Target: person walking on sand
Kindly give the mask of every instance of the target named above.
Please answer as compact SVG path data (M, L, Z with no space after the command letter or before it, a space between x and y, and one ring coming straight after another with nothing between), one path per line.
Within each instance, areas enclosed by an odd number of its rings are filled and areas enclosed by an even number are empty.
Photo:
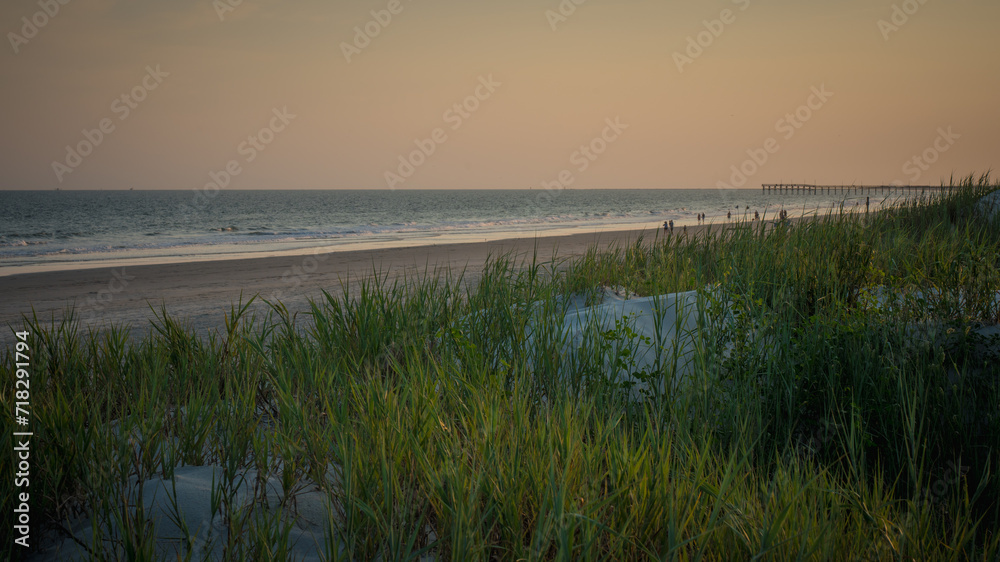
M757 211L755 210L754 220L760 220L759 211Z
M731 211L728 211L727 214L727 220L731 220Z
M671 220L669 220L669 229L671 234L673 233L674 229L674 222L671 218Z

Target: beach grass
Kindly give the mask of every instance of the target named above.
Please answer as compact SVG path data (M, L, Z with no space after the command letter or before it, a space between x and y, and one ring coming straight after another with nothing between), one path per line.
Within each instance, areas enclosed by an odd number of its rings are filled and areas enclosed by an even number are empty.
M954 182L950 189L869 214L841 212L792 223L736 222L697 236L660 236L566 260L536 256L496 255L475 284L450 270L392 279L376 271L356 290L332 289L305 314L295 315L274 301L267 316L250 316L247 299L233 306L224 329L205 338L161 309L146 338L133 339L125 325L83 334L71 314L59 322L26 317L32 361L32 537L65 537L85 521L93 536L71 539L90 560L155 559L165 546L144 506L142 482L155 478L174 484L179 467L216 465L209 505L226 532L207 537L187 528L167 546L183 560L199 560L214 551L231 560L296 558L303 551L291 541L302 493L321 494L327 504L319 557L329 560L997 560L1000 553L1000 343L981 329L1000 323L1000 221L975 211L978 200L1000 187L986 175ZM690 379L638 395L607 371L608 364L628 366L635 341L627 323L593 334L586 349L566 354L563 325L569 294L595 296L612 285L643 296L698 290L703 301ZM0 380L4 426L14 428L14 377ZM677 363L664 356L647 378L672 380ZM0 355L3 372L14 373L14 353ZM0 480L13 482L13 463L2 463ZM14 505L13 488L4 485L0 505ZM12 429L0 434L0 447L12 451ZM24 555L5 535L5 556ZM177 528L185 527L177 505Z

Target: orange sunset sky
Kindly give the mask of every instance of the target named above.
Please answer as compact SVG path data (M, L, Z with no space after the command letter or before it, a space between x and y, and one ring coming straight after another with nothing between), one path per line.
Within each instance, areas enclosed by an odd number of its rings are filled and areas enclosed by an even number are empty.
M706 1L598 0L493 1L413 0L5 0L0 8L3 120L1 189L195 189L228 173L228 189L295 188L537 188L571 169L575 188L707 188L734 181L734 166L745 170L745 188L771 182L936 184L953 173L983 172L1000 162L1000 3L995 0L728 0Z

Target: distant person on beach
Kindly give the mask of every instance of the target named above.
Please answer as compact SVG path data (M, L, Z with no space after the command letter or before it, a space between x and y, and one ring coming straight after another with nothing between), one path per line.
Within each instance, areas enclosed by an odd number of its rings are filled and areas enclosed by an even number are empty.
M671 218L671 220L669 220L669 229L671 234L673 233L674 229L674 222Z
M755 211L754 220L760 220L759 212L757 211Z
M664 231L669 231L669 223L668 221L664 221L663 225Z
M728 212L727 213L727 220L731 220L731 211L730 211Z

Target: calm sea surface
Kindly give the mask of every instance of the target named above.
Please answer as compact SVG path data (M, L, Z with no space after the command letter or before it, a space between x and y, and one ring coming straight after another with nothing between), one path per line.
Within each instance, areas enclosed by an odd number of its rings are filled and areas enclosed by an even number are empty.
M824 212L846 200L847 206L864 205L865 195L763 193L759 190L571 190L549 193L542 190L300 191L220 191L211 196L190 191L0 191L0 274L42 268L92 267L109 263L189 260L216 257L247 257L318 248L343 250L513 238L658 226L670 219L678 225L695 224L697 213L706 213L709 220L722 221L730 210L734 215L767 209L769 216L783 206L794 215L817 210ZM885 196L872 196L873 205Z

